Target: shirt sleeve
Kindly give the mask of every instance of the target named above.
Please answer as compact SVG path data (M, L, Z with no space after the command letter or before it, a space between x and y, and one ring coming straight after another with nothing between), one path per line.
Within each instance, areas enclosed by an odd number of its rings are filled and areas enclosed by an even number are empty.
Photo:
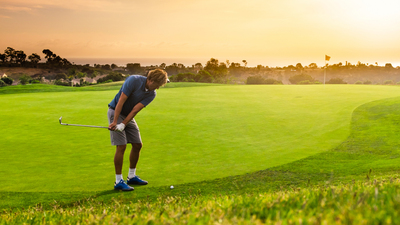
M135 80L133 76L129 76L123 84L121 89L122 91L125 95L130 96L133 92L135 88L134 81Z

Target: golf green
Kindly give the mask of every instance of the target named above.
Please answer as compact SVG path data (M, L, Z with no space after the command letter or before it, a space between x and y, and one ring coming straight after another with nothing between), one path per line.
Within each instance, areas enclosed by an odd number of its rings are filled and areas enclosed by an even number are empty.
M348 137L350 127L350 121L353 110L365 103L381 99L399 96L399 86L347 85L321 85L307 86L287 85L267 86L233 85L180 87L175 88L163 88L158 91L157 99L135 117L140 127L144 145L138 167L138 175L149 182L149 186L172 185L248 173L288 163L335 147ZM105 129L63 126L58 123L59 116L63 116L63 122L81 124L107 126L107 105L118 91L116 89L103 91L49 92L10 94L0 95L0 103L3 107L0 112L0 124L3 129L0 144L2 155L0 159L1 183L0 191L87 191L112 189L115 177L113 164L114 148L110 145L109 132ZM127 176L129 151L125 155L123 175Z

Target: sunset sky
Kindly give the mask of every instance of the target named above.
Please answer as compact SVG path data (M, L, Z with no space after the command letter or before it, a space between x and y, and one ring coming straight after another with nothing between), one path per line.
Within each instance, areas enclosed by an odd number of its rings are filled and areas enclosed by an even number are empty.
M388 62L400 67L400 0L394 0L275 0L145 0L0 0L0 50L1 54L8 47L23 51L28 55L38 52L43 58L42 49L49 49L64 58L155 58L154 64L162 63L161 59L185 59L184 64L188 66L197 62L204 63L211 58L216 58L222 61L241 62L246 59L249 66L263 65L271 67L293 65L300 62L305 66L315 62L319 66L323 65L325 54L331 56L330 64L347 61L353 64L359 62L383 65Z

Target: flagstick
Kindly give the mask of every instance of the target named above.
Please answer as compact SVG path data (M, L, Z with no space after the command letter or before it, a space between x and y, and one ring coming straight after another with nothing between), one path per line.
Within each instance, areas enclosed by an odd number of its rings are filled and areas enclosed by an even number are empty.
M324 85L325 87L326 73L326 63L327 65L326 60L326 55L325 57L325 61L324 74Z
M324 86L325 86L326 72L326 54L325 57L325 61L324 74Z

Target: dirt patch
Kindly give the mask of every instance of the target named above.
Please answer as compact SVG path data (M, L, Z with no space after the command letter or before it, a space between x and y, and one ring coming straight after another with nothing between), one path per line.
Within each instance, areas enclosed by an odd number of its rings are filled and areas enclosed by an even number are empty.
M33 76L39 76L45 77L54 74L55 72L47 69L35 68L12 67L11 67L0 67L0 75L1 77L4 73L5 74L9 77L15 80L16 80L20 79L18 78L24 75Z

